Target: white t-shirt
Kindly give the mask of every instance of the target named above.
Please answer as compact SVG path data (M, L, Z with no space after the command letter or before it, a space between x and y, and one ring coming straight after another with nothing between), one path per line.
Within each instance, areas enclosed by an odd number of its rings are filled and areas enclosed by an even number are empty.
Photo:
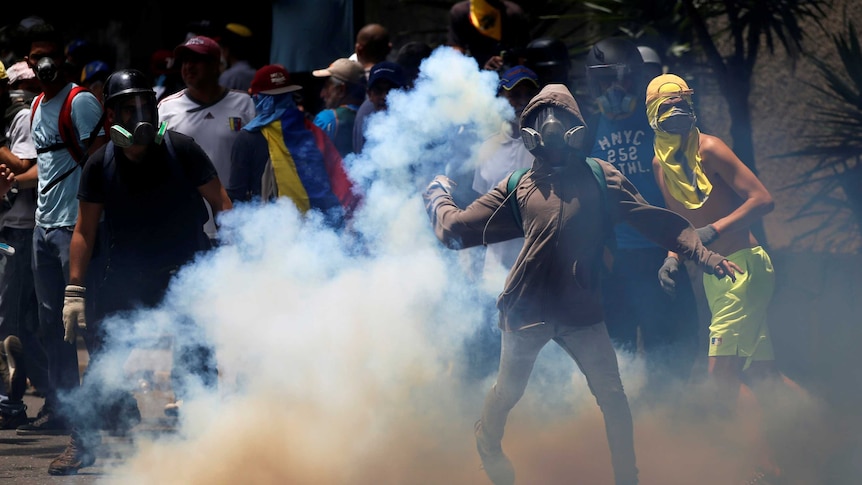
M222 99L211 105L201 105L188 97L184 89L161 100L158 105L159 122L167 122L167 128L192 137L210 158L214 165L221 183L226 187L230 185L230 167L232 146L239 132L255 115L254 102L248 93L237 90L228 90ZM215 237L215 227L211 216L205 227L207 234L211 237Z
M521 138L515 138L510 135L511 130L507 123L503 130L488 138L480 147L478 153L478 165L474 173L472 189L481 194L485 194L515 170L531 167L534 157L526 148ZM501 290L504 286L506 276L514 263L523 246L524 238L514 239L488 245L485 255L483 274L484 283L487 287ZM507 211L505 207L500 211Z
M17 112L7 128L7 135L10 151L19 158L23 160L35 160L37 155L30 131L30 109L26 108ZM36 198L34 189L20 189L11 208L0 217L0 227L7 227L19 229L32 229L35 225Z

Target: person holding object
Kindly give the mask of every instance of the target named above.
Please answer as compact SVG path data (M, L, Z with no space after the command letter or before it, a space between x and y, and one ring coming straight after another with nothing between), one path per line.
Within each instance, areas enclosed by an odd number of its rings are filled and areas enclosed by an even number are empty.
M741 269L721 255L705 248L690 223L675 213L648 204L629 181L609 163L587 159L586 126L576 100L564 84L549 84L530 100L520 116L520 131L526 147L536 156L531 168L510 193L507 188L508 177L463 210L451 198L451 181L443 175L436 176L424 191L426 206L436 237L449 248L459 249L524 237L526 241L507 277L504 289L497 301L501 331L501 358L497 380L486 396L483 412L475 427L477 449L488 477L497 485L514 483L514 470L501 445L507 416L523 394L538 353L552 339L578 363L604 416L616 485L629 485L638 483L631 412L622 384L616 356L603 320L600 278L605 245L613 225L625 221L663 247L695 261L705 272L734 280ZM513 196L521 216L521 226L506 205ZM604 180L604 185L597 184L599 174Z
M86 328L89 334L88 344L92 363L101 357L108 330L100 325L106 316L142 307L152 307L159 304L177 270L211 245L203 227L209 217L203 201L207 201L216 215L233 207L208 156L192 138L166 128L159 120L154 92L147 77L139 71L128 69L113 72L105 82L105 105L112 141L91 156L84 167L78 192L79 214L70 245L69 283L66 287L63 314L66 342L73 343L78 332ZM72 418L73 430L69 445L49 466L49 474L56 475L73 474L95 461L93 452L99 441L99 428L123 433L141 419L133 396L124 390L105 389L87 373L82 383L80 404ZM206 386L216 386L217 372L212 349L200 338L203 332L192 322L178 322L174 335L173 390L181 399L184 381L177 372L180 366ZM85 314L85 301L89 293L84 284L100 218L103 214L109 243L108 265L98 290L94 314Z
M774 204L771 195L758 178L720 138L700 132L697 127L692 97L694 92L681 77L664 73L652 79L646 89L646 113L655 135L655 153L653 169L668 208L685 217L698 227L696 231L703 244L726 255L736 264L747 268L747 273L732 281L703 277L703 287L711 314L708 354L708 381L718 398L714 401L720 412L730 414L735 409L757 409L761 400L755 397L760 385L780 382L799 396L806 394L797 384L781 374L775 365L773 348L767 321L767 311L774 289L775 278L771 258L750 230L752 224L773 210ZM748 483L775 482L780 479L781 471L763 437L758 445L757 466ZM668 292L676 291L679 262L679 254L671 250L659 272L662 285Z

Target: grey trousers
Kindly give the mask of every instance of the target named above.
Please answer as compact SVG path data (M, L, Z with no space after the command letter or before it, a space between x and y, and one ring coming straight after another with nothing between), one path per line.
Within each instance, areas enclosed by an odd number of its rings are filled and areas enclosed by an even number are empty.
M523 395L539 351L552 339L570 355L586 378L590 389L603 413L616 485L632 485L638 482L633 439L633 420L621 380L616 355L604 323L581 327L565 326L549 323L544 323L514 332L503 332L500 367L495 385L487 393L481 417L482 427L481 435L477 437L493 448L499 447L503 437L505 424L509 413Z

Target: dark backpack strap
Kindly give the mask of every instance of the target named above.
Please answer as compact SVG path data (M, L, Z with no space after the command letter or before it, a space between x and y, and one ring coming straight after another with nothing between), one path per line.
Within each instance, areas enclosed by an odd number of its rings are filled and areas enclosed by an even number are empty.
M530 168L522 168L511 173L507 182L507 196L512 195L508 199L508 203L511 209L514 219L519 227L523 228L523 224L517 199L514 193L522 177Z
M599 162L594 157L587 157L586 162L590 167L600 190L600 202L601 211L604 223L605 241L605 245L612 249L616 248L616 239L612 224L610 222L609 210L607 198L607 183L605 178L604 171Z

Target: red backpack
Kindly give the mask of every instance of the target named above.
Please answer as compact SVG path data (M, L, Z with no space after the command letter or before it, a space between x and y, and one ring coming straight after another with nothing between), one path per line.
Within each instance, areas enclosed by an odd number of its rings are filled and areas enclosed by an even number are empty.
M58 130L63 142L46 147L37 149L37 153L42 153L59 150L65 148L77 163L75 167L51 181L41 192L44 193L71 174L76 167L83 167L86 160L89 147L94 141L104 122L105 116L104 110L100 119L92 131L85 147L81 146L80 139L71 117L72 103L75 96L83 91L90 91L85 87L75 85L68 93L60 109L58 124ZM44 96L44 91L34 99L31 109L31 125L38 106Z

